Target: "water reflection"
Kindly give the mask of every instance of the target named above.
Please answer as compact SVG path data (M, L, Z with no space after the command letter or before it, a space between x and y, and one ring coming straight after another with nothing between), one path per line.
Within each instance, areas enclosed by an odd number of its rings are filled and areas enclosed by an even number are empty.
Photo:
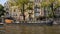
M43 25L45 26L37 25L30 25L18 24L6 24L5 26L5 30L6 32L4 33L9 34L60 34L60 26L49 26Z

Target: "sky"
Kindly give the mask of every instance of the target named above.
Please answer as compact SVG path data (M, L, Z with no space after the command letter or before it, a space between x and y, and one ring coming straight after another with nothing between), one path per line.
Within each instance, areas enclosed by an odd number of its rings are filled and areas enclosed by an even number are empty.
M4 3L8 0L0 0L0 4L4 5Z

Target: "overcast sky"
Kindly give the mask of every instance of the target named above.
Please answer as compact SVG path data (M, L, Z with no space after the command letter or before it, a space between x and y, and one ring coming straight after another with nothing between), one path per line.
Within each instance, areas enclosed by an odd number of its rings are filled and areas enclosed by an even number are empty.
M4 5L4 3L8 0L0 0L0 4Z

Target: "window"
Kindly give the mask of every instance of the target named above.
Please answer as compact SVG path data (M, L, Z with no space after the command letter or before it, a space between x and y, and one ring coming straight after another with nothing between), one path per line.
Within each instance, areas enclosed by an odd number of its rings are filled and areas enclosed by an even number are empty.
M41 2L42 2L42 0L38 0Z
M6 12L7 15L10 13Z
M9 10L7 7L6 10Z
M35 13L35 15L37 18L40 14L41 13Z
M41 1L39 0L35 0L36 3L39 3Z
M35 0L35 2L39 2L36 0Z
M17 14L16 15L17 17Z
M14 11L15 13L15 10Z
M36 13L39 13L40 11L40 6L39 8L36 4L34 11L35 10Z

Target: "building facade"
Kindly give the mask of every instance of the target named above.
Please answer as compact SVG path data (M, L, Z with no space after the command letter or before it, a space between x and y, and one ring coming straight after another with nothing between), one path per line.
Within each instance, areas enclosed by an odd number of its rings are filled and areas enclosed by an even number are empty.
M31 1L27 4L29 5L25 5L25 8L23 8L27 10L24 11L25 19L26 20L32 20L40 16L44 16L45 12L44 13L44 8L41 8L41 4L42 0L29 0ZM9 16L16 18L18 20L23 20L23 15L21 11L21 8L17 6L13 6L11 7L10 3L7 1L4 6L5 8L6 13L7 11L6 16L11 17ZM27 7L29 7L31 4L32 8L33 9L27 9Z
M10 3L8 2L7 1L4 5L4 9L6 12L5 16L8 17L10 17L10 14L9 16L10 12L10 8L9 10L10 6Z

